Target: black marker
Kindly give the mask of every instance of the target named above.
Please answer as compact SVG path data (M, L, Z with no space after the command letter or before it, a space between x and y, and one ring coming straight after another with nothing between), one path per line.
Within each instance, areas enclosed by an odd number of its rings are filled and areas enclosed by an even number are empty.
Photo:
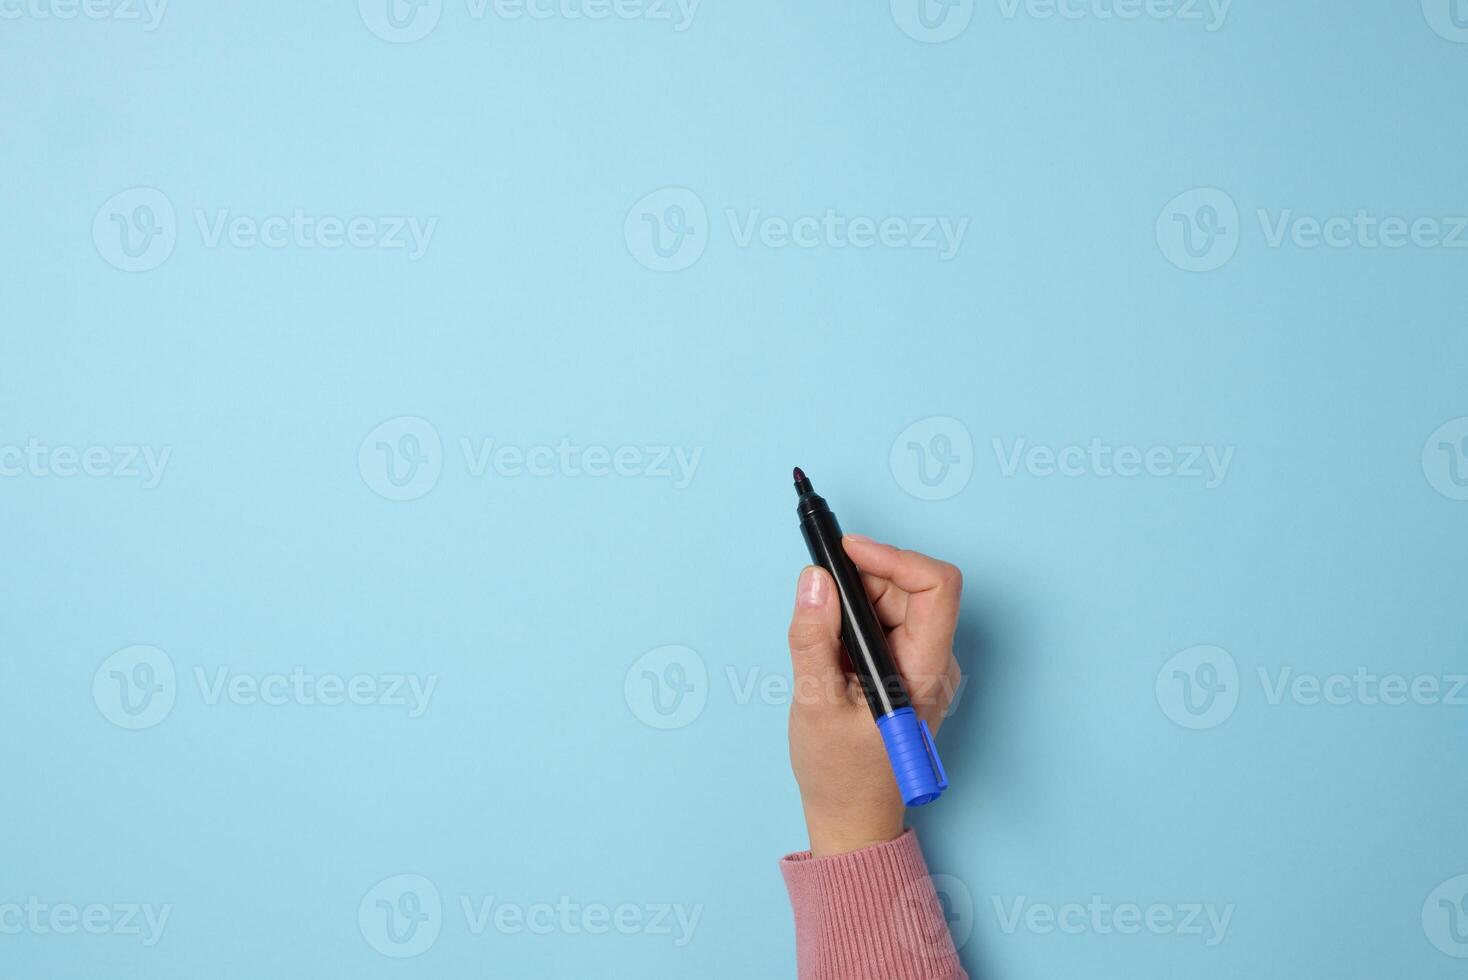
M835 583L842 612L842 641L881 734L905 805L920 806L935 801L949 785L927 724L916 715L871 602L866 593L859 572L843 548L841 527L824 499L816 493L802 470L796 467L793 476L798 494L797 515L812 561L829 572Z

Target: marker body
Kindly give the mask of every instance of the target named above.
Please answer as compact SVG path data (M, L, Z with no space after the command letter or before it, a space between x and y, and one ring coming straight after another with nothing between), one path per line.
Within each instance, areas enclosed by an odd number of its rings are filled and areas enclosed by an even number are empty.
M813 563L825 569L834 581L841 606L843 646L881 734L904 802L909 806L919 806L936 800L949 785L927 724L917 717L887 642L886 633L865 590L860 573L844 549L839 523L824 499L815 493L803 471L795 470L799 523Z
M911 702L887 643L886 634L865 591L859 572L842 546L842 533L836 518L823 498L812 491L801 495L797 510L803 534L813 563L825 569L833 578L841 604L843 645L875 719L882 718L901 708L910 707Z

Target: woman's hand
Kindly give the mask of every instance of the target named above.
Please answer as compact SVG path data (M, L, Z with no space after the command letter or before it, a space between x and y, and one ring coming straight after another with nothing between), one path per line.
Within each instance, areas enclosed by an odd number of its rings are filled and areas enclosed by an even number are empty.
M840 609L833 580L825 570L810 565L801 572L788 640L794 668L794 690L789 729L792 766L801 792L812 852L815 857L844 853L897 838L903 831L904 806L879 733L856 678L845 671ZM936 732L962 677L952 649L963 583L958 568L915 552L902 550L852 534L843 538L844 549L859 569L918 715Z

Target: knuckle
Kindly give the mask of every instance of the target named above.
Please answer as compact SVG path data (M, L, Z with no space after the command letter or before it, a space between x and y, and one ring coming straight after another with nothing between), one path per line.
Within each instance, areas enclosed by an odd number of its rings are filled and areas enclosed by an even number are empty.
M791 623L787 637L790 649L799 652L805 652L818 649L822 646L825 640L825 629L820 623L798 620Z
M961 571L957 566L947 562L939 562L938 573L940 584L946 589L956 592L961 592L963 585L963 576Z

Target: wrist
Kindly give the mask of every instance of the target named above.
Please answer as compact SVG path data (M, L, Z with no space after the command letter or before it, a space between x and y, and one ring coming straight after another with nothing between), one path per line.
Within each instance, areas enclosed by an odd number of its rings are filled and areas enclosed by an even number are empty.
M860 820L842 819L822 819L807 813L807 827L812 857L826 857L849 853L895 840L904 833L904 809L898 808L896 812L870 816Z

